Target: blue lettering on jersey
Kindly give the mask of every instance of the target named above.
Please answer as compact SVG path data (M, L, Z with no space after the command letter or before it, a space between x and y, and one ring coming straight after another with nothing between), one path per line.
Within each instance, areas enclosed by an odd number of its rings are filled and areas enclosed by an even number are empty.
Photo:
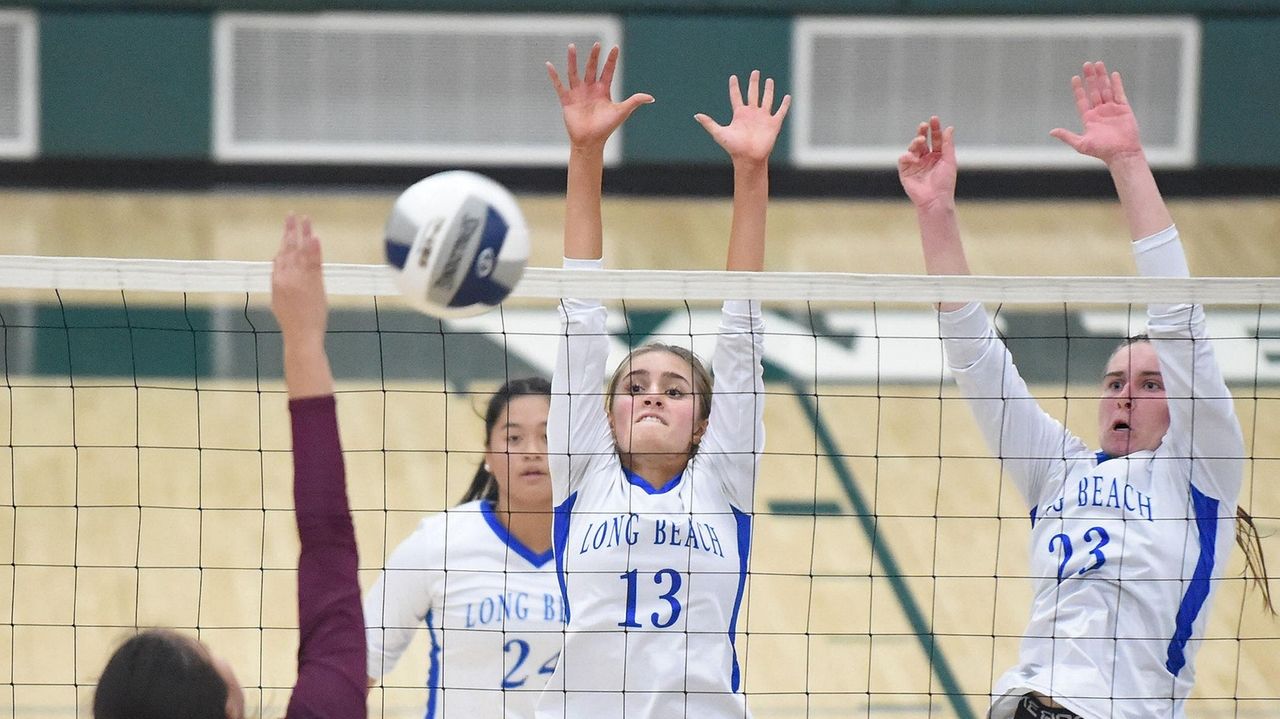
M628 545L635 545L639 539L639 531L635 526L640 520L636 513L618 515L598 523L593 522L588 524L583 536L583 541L579 553L583 554L590 550L619 546L624 543Z
M671 546L702 551L723 558L725 553L715 528L710 524L687 518L653 519L652 544L659 546ZM585 554L592 551L634 545L640 541L642 517L635 513L617 515L603 520L588 523L583 532L578 554Z
M720 557L725 556L714 528L708 524L694 521L690 519L682 521L659 519L655 521L653 544L658 545L668 545L696 549L715 554Z
M1136 514L1141 517L1153 522L1151 497L1126 482L1122 487L1117 479L1094 475L1083 477L1078 481L1077 494L1078 507L1090 506L1119 509Z
M529 598L527 592L505 592L507 593L486 597L478 601L467 603L465 610L465 627L469 628L489 624L495 621L512 619L525 620L529 618Z
M1037 522L1053 514L1061 515L1064 507L1064 496L1060 496L1052 503L1044 505L1042 508L1033 507L1030 515L1033 528Z
M706 546L707 551L714 552L717 556L721 557L725 556L721 547L720 542L715 532L715 528L708 524L709 525L704 525L710 538L710 544Z
M543 619L548 622L557 621L563 624L567 624L567 606L563 597L556 594L544 593L543 598Z

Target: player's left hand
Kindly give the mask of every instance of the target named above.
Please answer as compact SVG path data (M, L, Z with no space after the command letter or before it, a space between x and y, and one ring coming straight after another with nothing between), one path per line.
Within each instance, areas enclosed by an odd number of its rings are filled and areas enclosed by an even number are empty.
M1077 110L1083 125L1083 135L1061 128L1052 129L1050 135L1069 145L1079 153L1098 158L1109 164L1115 160L1126 156L1141 155L1142 151L1136 119L1126 97L1121 77L1118 72L1108 73L1103 62L1084 63L1082 75L1072 76L1072 86Z
M729 94L733 115L728 126L721 126L708 116L701 113L694 115L695 119L730 156L734 162L767 163L791 103L791 95L784 95L775 113L773 109L774 95L774 82L772 78L765 79L762 95L760 84L760 72L754 69L749 78L747 95L744 101L738 77L734 75L729 78Z
M328 308L323 279L321 247L319 238L313 231L309 217L298 218L291 212L286 219L280 246L273 262L272 275L272 310L287 340L323 342L327 323Z

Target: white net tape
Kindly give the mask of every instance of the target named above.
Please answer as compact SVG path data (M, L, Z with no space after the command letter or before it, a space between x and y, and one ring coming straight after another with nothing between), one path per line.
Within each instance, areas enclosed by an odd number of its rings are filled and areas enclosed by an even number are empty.
M737 298L802 302L912 302L965 301L1045 303L1104 303L1190 302L1205 304L1280 304L1280 278L1140 278L1128 276L1082 277L999 277L991 276L937 277L908 275L789 272L739 273L722 271L572 270L530 267L512 296L522 298L556 298L572 296L625 300L715 300ZM0 287L28 289L175 291L180 292L269 292L271 263L267 262L205 261L18 256L0 256ZM397 294L389 269L381 265L326 264L326 288L333 295L376 296Z

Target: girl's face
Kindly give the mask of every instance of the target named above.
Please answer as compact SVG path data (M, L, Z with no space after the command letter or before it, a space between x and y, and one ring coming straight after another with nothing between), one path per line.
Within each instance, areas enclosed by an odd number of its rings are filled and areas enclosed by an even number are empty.
M495 423L486 444L485 462L496 479L498 487L497 509L504 511L529 511L546 512L552 505L552 492L547 456L547 419L549 408L549 398L542 395L517 395L511 399Z
M688 361L670 352L657 350L634 355L613 388L612 406L609 419L619 451L629 455L658 454L687 454L705 431L707 423L701 416L701 403L695 390L693 373Z
M1099 406L1099 439L1102 450L1112 457L1125 456L1133 452L1156 449L1169 429L1170 415L1159 360L1151 342L1139 341L1121 348L1114 353L1109 361L1103 378L1102 397Z

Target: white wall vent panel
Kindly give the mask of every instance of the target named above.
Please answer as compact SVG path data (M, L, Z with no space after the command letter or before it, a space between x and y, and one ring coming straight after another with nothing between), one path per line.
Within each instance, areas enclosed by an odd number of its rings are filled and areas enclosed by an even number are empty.
M28 10L0 10L0 157L19 159L35 157L38 149L38 103L37 90L38 62L36 13Z
M1136 112L1148 157L1154 166L1183 167L1194 164L1198 124L1200 25L1193 18L970 18L964 19L890 18L856 19L799 18L793 27L794 121L793 161L801 167L892 167L922 121L934 114L956 128L958 160L963 167L1052 167L1097 166L1097 161L1079 155L1047 134L1055 126L1078 130L1079 123L1069 82L1087 60L1102 60L1124 75L1126 92Z
M576 42L583 63L592 42L599 41L607 48L621 43L621 24L613 16L410 14L380 13L271 14L231 13L217 16L214 31L214 150L217 160L254 162L439 163L506 165L558 165L567 161L568 147L559 105L547 77L545 62L550 60L563 70L567 44ZM621 156L617 133L606 148L606 162L615 163ZM621 66L614 83L616 97L621 81Z

